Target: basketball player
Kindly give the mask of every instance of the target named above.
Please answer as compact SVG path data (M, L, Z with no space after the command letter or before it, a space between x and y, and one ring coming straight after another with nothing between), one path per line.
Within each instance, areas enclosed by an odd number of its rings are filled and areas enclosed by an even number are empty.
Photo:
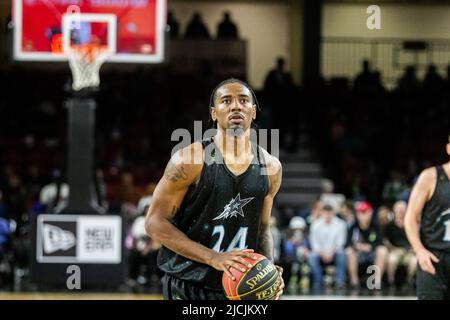
M229 269L233 268L245 273L251 266L244 258L256 259L252 252L258 252L273 261L273 241L269 225L273 200L280 186L282 173L280 161L250 140L250 129L253 121L256 117L257 100L251 88L246 84L236 79L229 79L218 85L211 96L210 115L217 127L217 133L209 139L194 143L176 152L169 161L164 174L153 195L152 203L148 211L146 222L146 230L151 237L162 244L158 259L158 266L165 274L162 279L164 298L170 300L226 300L221 284L223 271L229 277L235 280ZM276 299L281 296L284 286L281 277L282 268L278 267L281 283Z
M405 219L405 228L408 239L416 255L419 267L417 271L417 295L419 299L450 300L450 178L450 161L443 165L425 169L420 175L411 193ZM450 157L450 135L446 148L446 152Z

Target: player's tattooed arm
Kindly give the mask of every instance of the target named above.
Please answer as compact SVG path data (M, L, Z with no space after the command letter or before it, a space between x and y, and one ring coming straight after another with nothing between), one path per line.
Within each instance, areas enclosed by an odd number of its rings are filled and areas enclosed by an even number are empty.
M160 243L167 248L191 260L207 264L213 265L218 268L217 259L213 259L218 253L192 240L172 223L175 215L180 214L179 209L184 198L187 193L190 186L197 181L201 173L203 163L199 161L193 163L189 156L192 153L198 153L198 157L201 161L203 149L200 143L196 143L180 151L177 151L172 157L161 180L159 182L153 194L153 197L147 213L145 227L148 234L151 238ZM232 253L230 258L225 259L227 265L235 263L232 259L238 253ZM225 266L222 264L219 269L224 271ZM245 255L241 251L240 255ZM245 254L250 256L250 252Z

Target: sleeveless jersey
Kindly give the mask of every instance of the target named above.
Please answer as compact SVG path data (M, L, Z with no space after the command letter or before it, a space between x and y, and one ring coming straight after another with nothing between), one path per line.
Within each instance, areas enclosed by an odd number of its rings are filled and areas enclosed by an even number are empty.
M257 249L260 223L264 199L269 189L268 177L265 173L265 166L264 157L259 146L252 146L253 160L245 172L237 176L228 169L219 150L211 138L202 141L205 158L199 181L191 196L184 199L172 222L176 227L187 235L190 239L218 252L224 252L236 249ZM158 265L161 270L177 278L197 284L206 288L222 290L221 284L222 272L215 269L208 265L195 262L178 254L163 246L158 255Z
M420 231L421 240L425 247L427 248L450 253L450 181L442 166L436 166L437 175L436 188L430 200L425 204L422 215Z

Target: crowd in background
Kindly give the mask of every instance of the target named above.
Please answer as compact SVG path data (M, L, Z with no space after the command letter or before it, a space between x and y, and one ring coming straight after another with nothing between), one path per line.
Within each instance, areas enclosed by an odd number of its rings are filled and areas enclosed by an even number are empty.
M276 262L284 268L283 277L291 292L307 292L322 293L327 289L333 289L342 293L346 290L375 289L391 290L397 294L410 294L414 288L415 273L417 262L408 242L404 229L404 219L408 202L401 200L396 201L392 207L382 206L375 208L368 201L346 201L341 203L338 208L318 200L312 204L309 210L291 218L287 227L281 230L276 227L276 218L274 218L272 230L274 235L276 247Z
M180 24L177 20L174 12L169 10L168 14L167 23L170 28L170 37L173 39L181 38L182 36L186 39L194 39L199 40L204 39L213 39L211 32L206 25L200 12L195 12L186 26L184 35L181 35ZM216 36L217 39L230 40L239 38L239 32L237 26L232 20L230 12L224 12L222 19L217 25Z

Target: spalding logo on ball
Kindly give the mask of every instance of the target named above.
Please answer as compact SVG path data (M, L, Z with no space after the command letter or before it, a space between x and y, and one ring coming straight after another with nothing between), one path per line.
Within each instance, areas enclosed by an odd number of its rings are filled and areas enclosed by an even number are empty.
M278 271L273 263L264 256L260 254L255 253L257 259L244 258L244 260L252 265L252 267L243 273L231 267L230 271L236 279L234 281L225 274L224 272L222 278L222 285L228 299L233 300L272 300L276 295L281 282Z

